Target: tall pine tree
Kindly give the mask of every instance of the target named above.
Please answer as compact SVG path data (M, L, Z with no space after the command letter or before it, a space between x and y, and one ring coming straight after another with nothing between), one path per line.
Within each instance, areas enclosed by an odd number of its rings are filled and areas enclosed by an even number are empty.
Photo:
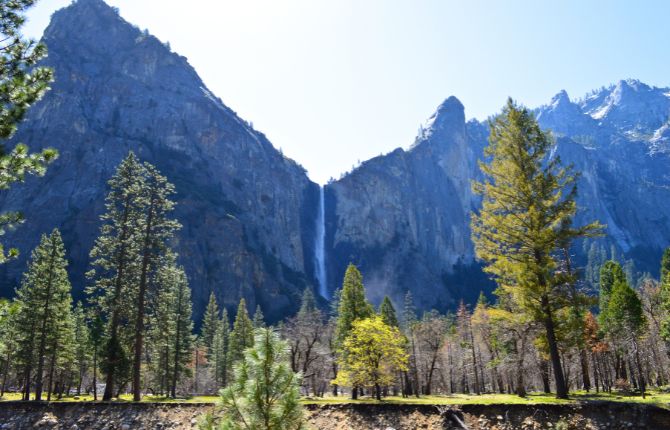
M566 284L557 256L561 248L575 239L595 235L601 227L596 223L577 228L572 227L572 220L576 212L577 175L569 168L562 167L559 158L550 155L549 151L553 143L550 135L542 131L531 112L517 105L510 99L500 115L490 123L489 145L484 153L488 161L479 163L485 181L472 183L474 191L483 197L482 209L472 217L473 238L477 256L486 263L486 271L495 277L502 293L512 298L520 308L544 327L553 367L557 398L566 398L568 394L559 351L556 332L556 313L566 306Z
M16 291L19 307L18 324L20 343L19 359L24 369L24 399L28 401L33 378L32 371L37 370L34 376L35 388L35 400L40 400L43 392L46 360L51 356L55 356L59 342L62 346L66 328L65 323L70 316L71 300L71 287L66 270L67 264L63 242L59 230L55 230L49 235L43 235L39 245L32 253L28 269L24 275L20 288Z
M139 198L142 211L140 218L141 233L139 279L137 295L134 336L133 383L133 401L141 401L141 362L144 344L146 306L151 270L156 268L158 258L166 252L168 242L173 236L175 231L180 228L179 223L169 217L174 207L174 202L170 199L174 193L174 186L149 163L144 163L145 180Z
M130 345L124 344L121 331L128 328L128 322L135 318L134 310L137 303L142 245L141 239L144 232L143 223L145 208L145 202L142 196L146 187L145 170L135 155L131 152L120 164L115 174L108 183L111 190L106 199L106 211L101 218L103 222L100 233L91 252L92 270L87 273L93 284L89 288L90 300L96 304L107 321L107 338L101 354L103 359L101 368L106 375L103 401L110 401L115 394L119 377L128 370Z

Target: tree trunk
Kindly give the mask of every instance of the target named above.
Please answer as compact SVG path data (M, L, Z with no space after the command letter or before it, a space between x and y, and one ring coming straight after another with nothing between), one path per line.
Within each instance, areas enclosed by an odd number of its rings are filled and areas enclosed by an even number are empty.
M179 363L180 357L179 357L181 338L181 317L182 295L181 289L178 296L177 309L179 309L176 324L175 348L174 357L174 368L172 384L171 389L171 394L172 398L176 398L176 387L178 378L179 368Z
M94 348L93 365L93 381L92 379L94 397L94 401L98 401L97 388L97 364L98 348L97 343Z
M548 363L544 358L540 357L539 360L539 364L544 393L547 394L551 392L550 382L549 375L549 367Z
M153 222L155 202L155 196L152 196L150 206L148 210L147 221L144 238L142 263L140 277L137 306L134 347L133 374L133 401L138 402L141 400L141 359L143 343L145 308L145 300L147 288L147 282L150 253L151 238L153 226Z
M553 369L556 388L556 398L564 399L568 399L568 393L561 364L561 361L556 338L553 318L548 299L545 295L542 298L542 306L544 314L544 322L551 359Z
M587 353L584 348L580 348L580 360L582 375L583 389L588 392L590 391L591 387L591 382L589 373L589 369Z
M43 387L43 372L45 356L46 342L47 336L46 331L49 318L49 311L51 290L53 282L53 268L56 252L56 248L52 243L47 283L45 303L43 309L41 335L40 344L38 350L38 364L36 376L35 401L40 401L41 399Z
M118 327L120 323L119 306L119 302L121 295L123 276L124 274L127 254L126 243L129 234L127 225L129 214L130 194L125 198L124 207L124 212L122 224L123 228L121 232L120 239L121 245L117 259L117 271L115 285L114 296L112 302L112 313L110 335L108 342L108 353L110 354L108 358L108 366L106 378L106 385L102 401L111 401L114 394L114 387L116 380L116 366L119 359L118 354L118 349L120 346L120 342L118 338Z

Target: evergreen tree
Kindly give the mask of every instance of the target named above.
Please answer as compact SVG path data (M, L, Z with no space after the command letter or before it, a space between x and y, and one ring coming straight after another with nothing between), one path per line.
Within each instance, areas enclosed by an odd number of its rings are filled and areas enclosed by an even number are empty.
M612 260L608 261L601 267L599 277L599 294L600 324L604 326L607 325L603 318L606 318L610 298L614 285L618 282L626 282L626 277L620 264Z
M544 327L553 367L558 398L566 398L568 394L557 342L556 327L556 313L566 305L565 280L556 257L558 250L576 239L595 235L601 227L596 223L573 229L571 222L576 212L577 176L568 168L561 167L560 159L549 154L552 142L549 134L543 132L529 110L519 107L509 100L501 115L490 123L490 139L484 155L490 160L479 164L485 177L484 182L473 182L473 191L483 196L482 210L472 217L473 238L477 256L487 264L485 270L497 279L500 291L517 302L521 311L526 312Z
M0 384L0 398L4 396L8 381L12 363L14 360L16 351L19 347L18 341L19 333L18 322L19 304L15 301L10 302L4 299L0 301L0 361L2 372L2 378Z
M210 360L214 345L214 339L215 333L219 324L219 307L214 293L212 290L209 297L208 303L206 307L202 322L201 337L202 343L206 350L208 360Z
M211 415L206 416L199 426L204 430L223 429L230 430L255 429L260 430L298 430L304 428L304 418L302 408L299 400L300 376L292 371L288 359L288 345L271 329L256 329L253 347L244 352L244 360L239 360L235 367L234 380L230 386L221 391L218 407L221 413L220 422L216 424L216 419Z
M109 401L114 396L118 381L130 368L129 352L132 346L122 341L130 336L124 335L123 330L128 330L129 322L134 320L138 296L138 281L140 277L140 265L142 261L142 240L144 231L143 222L145 209L145 201L142 196L146 187L145 169L139 162L136 156L131 152L120 164L115 174L108 183L111 190L106 198L106 211L101 218L103 224L100 229L100 233L91 252L92 270L87 274L94 283L89 288L90 300L97 305L99 313L105 316L108 325L106 342L101 352L102 357L101 368L107 377L103 401Z
M255 311L253 319L253 325L255 329L262 328L266 327L265 326L264 316L261 308L260 305L257 305Z
M310 288L306 288L303 293L301 300L301 306L298 313L304 315L308 315L318 310L316 300L313 292Z
M409 330L413 324L417 321L417 317L416 308L414 304L413 297L410 291L407 291L404 299L403 312L402 316L403 318L403 322L402 326L405 331Z
M34 376L35 388L35 400L41 400L42 395L46 360L50 356L55 355L58 344L62 346L67 327L67 321L70 317L71 297L71 287L66 270L67 266L64 247L59 231L55 229L49 236L43 235L37 248L32 252L28 269L16 294L19 307L18 316L19 341L20 347L19 358L24 370L24 399L28 401L33 380L32 370L37 370Z
M356 266L349 264L345 273L342 290L340 295L335 337L337 346L341 346L348 335L355 320L371 317L374 313L373 309L366 299L362 276Z
M228 362L233 365L244 357L244 350L252 346L254 341L253 324L249 316L246 306L246 302L243 297L239 303L236 316L230 336L229 352L230 356Z
M150 271L156 266L158 258L167 251L167 243L173 236L175 231L180 228L179 223L169 217L174 207L174 202L170 199L174 193L174 186L168 182L166 178L161 175L155 167L148 163L144 163L145 180L139 198L142 211L140 218L141 240L139 251L140 255L138 293L137 295L134 336L133 383L133 401L141 401L141 360L143 351L145 330L146 305L149 285Z
M215 380L220 386L224 387L228 385L228 375L231 369L229 361L230 355L229 351L230 335L230 324L227 309L224 307L221 320L218 323L214 338L214 360Z
M636 365L638 384L644 398L646 383L639 353L639 339L642 335L646 324L646 320L643 310L641 301L637 294L628 284L626 279L617 279L612 288L610 297L606 312L603 316L604 326L611 339L616 339L620 345L623 341L628 344L620 349L620 354L627 352L633 356Z
M48 164L57 158L57 152L53 149L46 149L37 153L30 153L28 147L21 142L8 151L2 141L13 137L19 123L24 117L28 109L43 96L53 78L53 71L49 68L37 66L38 61L46 56L47 52L45 45L23 37L21 30L25 21L25 12L37 0L0 1L0 101L0 175L0 190L7 190L12 183L23 181L26 174L43 175ZM8 229L23 222L23 215L18 212L0 213L0 236ZM12 248L6 251L0 243L0 263L18 255L18 249Z
M171 288L174 292L174 300L172 308L172 321L174 325L173 354L173 370L171 392L172 397L176 398L176 388L181 376L188 370L188 366L194 346L192 312L191 291L189 287L186 275L182 267L175 267L172 261L170 266L164 268L161 272L161 276L165 278L164 284L171 283Z
M396 312L389 297L385 296L380 306L379 310L379 314L383 322L390 327L399 327L399 323L396 314Z
M101 311L108 318L108 338L104 353L104 365L106 376L106 387L103 400L110 400L121 370L132 366L133 399L138 402L141 397L141 364L144 347L145 326L148 299L152 293L150 280L159 264L159 260L168 250L167 244L179 227L177 222L168 217L175 205L170 199L175 189L150 163L140 164L132 151L122 162L109 182L110 190L106 202L107 212L101 217L104 223L91 253L93 269L88 273L94 284L89 290ZM132 340L124 346L122 339ZM128 351L133 351L131 360ZM130 333L120 333L121 329Z

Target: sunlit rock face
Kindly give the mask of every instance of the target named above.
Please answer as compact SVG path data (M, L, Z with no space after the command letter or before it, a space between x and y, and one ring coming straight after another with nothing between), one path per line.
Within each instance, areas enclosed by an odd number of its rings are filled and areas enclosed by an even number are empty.
M491 286L474 259L469 227L470 212L479 207L479 200L471 194L470 182L480 176L476 161L484 158L483 149L487 145L488 127L485 122L465 121L462 104L451 96L432 115L409 150L399 149L366 162L340 180L327 186L328 244L330 248L329 270L331 286L336 287L348 261L359 264L375 301L387 294L399 305L404 293L410 290L422 309L452 307L461 299L472 302L480 290L490 291ZM598 220L608 226L598 244L609 250L612 246L622 259L633 259L639 272L657 273L661 251L670 244L670 131L670 89L651 87L638 81L628 80L593 92L583 99L572 101L565 91L561 91L546 105L533 110L542 127L551 131L556 141L550 156L560 156L565 165L572 164L580 171L577 224ZM575 264L586 264L585 245L579 242L573 249Z
M107 182L122 158L132 150L143 160L154 164L177 188L176 218L184 225L174 243L193 289L196 312L200 313L211 290L229 307L234 306L243 296L252 311L258 303L272 321L296 310L303 287L314 286L312 263L314 227L318 200L318 186L308 179L303 168L277 151L269 141L211 93L184 57L173 53L157 39L124 21L115 11L100 0L81 0L55 14L43 37L50 52L45 64L54 67L56 78L49 93L31 109L14 140L24 142L34 149L53 146L61 153L44 178L32 179L2 195L0 203L3 210L22 209L28 222L2 240L21 249L21 258L1 267L2 294L8 294L18 282L32 248L38 243L39 235L56 227L62 230L69 256L71 278L79 298L86 283L84 275L89 263L88 254L99 229Z

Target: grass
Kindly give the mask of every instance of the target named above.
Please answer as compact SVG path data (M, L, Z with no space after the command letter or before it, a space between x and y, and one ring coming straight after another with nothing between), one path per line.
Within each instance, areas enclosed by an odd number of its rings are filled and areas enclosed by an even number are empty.
M462 394L446 395L436 395L405 398L394 396L387 397L380 402L370 398L363 398L355 401L345 397L306 398L302 401L306 404L345 404L349 403L372 404L382 403L397 404L459 405L476 404L484 405L501 404L527 404L531 405L552 404L576 404L591 401L606 401L651 404L670 409L670 393L655 391L648 392L645 400L639 395L627 395L612 393L599 393L579 391L571 393L569 399L556 399L552 394L536 393L530 393L524 398L515 395L505 394L493 394L471 395Z
M373 398L363 397L358 400L352 400L346 396L317 398L309 397L303 398L303 404L325 405L332 404L380 404L433 405L459 405L478 404L482 405L505 404L526 404L530 405L553 404L574 404L591 401L605 401L650 404L670 409L670 392L654 391L649 391L645 399L638 395L628 395L613 393L599 393L579 391L570 394L570 399L556 399L553 395L541 393L530 393L524 398L508 394L493 394L471 395L462 394L446 395L436 395L404 398L397 396L389 396L379 402ZM174 399L158 396L143 396L142 402L163 403L215 403L218 398L217 396L198 396ZM82 395L78 397L72 396L63 397L59 402L72 402L93 401L93 395ZM21 400L21 393L6 393L0 400L1 401ZM123 395L116 401L123 402L129 402L133 399L131 395Z

